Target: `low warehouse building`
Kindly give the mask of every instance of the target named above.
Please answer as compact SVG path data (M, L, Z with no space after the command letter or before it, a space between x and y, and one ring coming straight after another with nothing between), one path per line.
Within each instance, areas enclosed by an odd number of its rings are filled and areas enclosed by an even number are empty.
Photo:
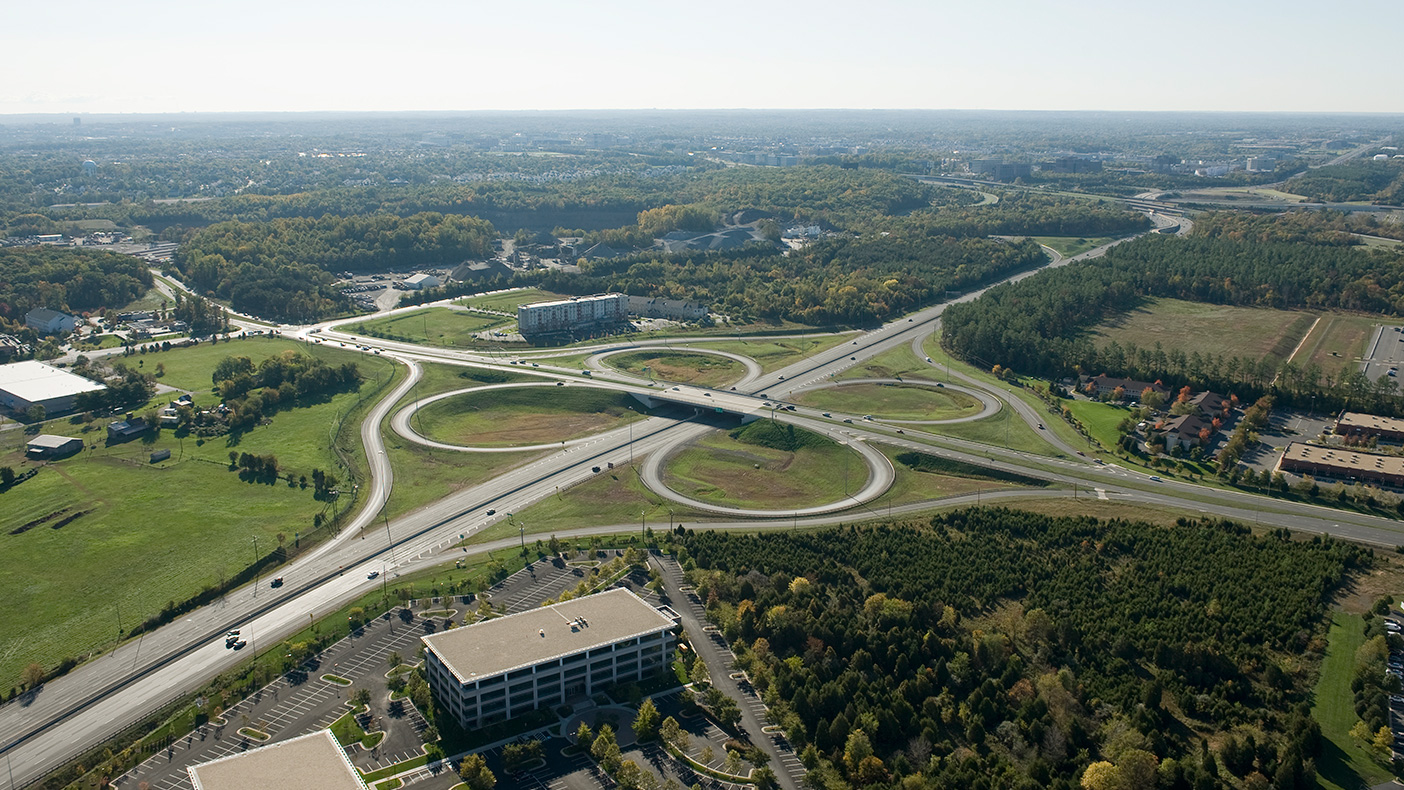
M450 712L466 730L484 726L590 694L607 685L641 680L669 666L675 644L676 621L626 589L616 589L423 637L426 650L426 672L431 689L445 711Z
M1376 437L1390 441L1404 441L1404 420L1354 412L1345 412L1340 415L1334 430L1338 436Z
M74 454L82 450L84 446L83 440L79 438L42 434L27 442L26 449L27 457L34 460L50 460L63 458Z
M106 389L104 385L38 361L31 360L0 366L0 405L18 414L23 414L34 405L44 406L46 414L51 415L72 410L79 394Z
M330 731L323 729L303 736L234 754L187 768L187 773L195 790L248 790L252 788L296 788L300 790L366 790L366 785Z
M1317 476L1325 476L1392 487L1404 487L1404 457L1364 452L1292 442L1285 449L1278 465L1278 471Z

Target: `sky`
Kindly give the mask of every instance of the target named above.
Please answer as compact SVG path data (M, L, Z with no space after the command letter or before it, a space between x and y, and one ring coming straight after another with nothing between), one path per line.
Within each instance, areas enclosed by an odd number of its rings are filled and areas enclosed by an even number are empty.
M521 0L487 3L476 0L348 0L338 3L297 0L123 0L48 0L10 3L0 18L0 113L311 111L456 111L481 110L774 108L1404 112L1404 60L1397 0L1272 0L1148 2L1141 0L863 0L810 2L633 0Z

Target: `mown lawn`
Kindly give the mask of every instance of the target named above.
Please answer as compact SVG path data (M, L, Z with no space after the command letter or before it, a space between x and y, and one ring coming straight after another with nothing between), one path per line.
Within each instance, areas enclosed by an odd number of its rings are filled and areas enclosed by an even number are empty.
M1365 642L1364 623L1361 616L1333 611L1325 658L1322 663L1313 701L1312 716L1321 725L1324 744L1318 767L1322 786L1331 790L1354 790L1388 781L1391 775L1348 733L1358 720L1354 707L1354 695L1351 689L1356 650Z
M853 337L846 335L825 335L811 336L797 335L777 340L747 340L743 338L730 340L706 341L705 347L726 351L749 357L759 363L764 371L768 372L778 369L819 352L850 341Z
M1075 418L1082 422L1090 434L1110 450L1116 447L1118 436L1117 427L1130 413L1130 409L1110 404L1078 399L1064 401L1065 405L1071 410ZM1060 419L1050 414L1050 419Z
M558 300L569 298L568 296L535 288L528 288L493 295L468 297L457 301L460 305L515 314L519 305Z
M870 413L880 418L899 420L938 420L958 418L978 413L981 408L980 402L970 395L928 385L923 386L864 383L812 390L795 399L799 403L820 409L860 414Z
M604 360L605 364L632 375L647 376L661 381L690 384L706 387L723 387L738 381L745 373L745 367L738 361L720 356L682 351L657 350L634 352L610 356Z
M1385 322L1381 318L1334 313L1328 313L1323 315L1301 346L1301 350L1294 359L1295 364L1302 367L1312 364L1319 366L1324 374L1335 376L1359 369L1359 360L1363 355L1376 327Z
M738 507L779 509L812 506L836 501L863 488L868 476L867 465L855 451L831 442L818 443L792 452L742 442L719 430L706 435L683 449L669 459L664 468L664 482L679 493L702 501Z
M503 521L473 536L471 542L487 541L517 533L518 525L525 525L527 534L545 534L569 528L609 524L632 525L636 533L640 523L660 529L665 528L670 524L688 523L701 518L701 514L665 500L644 486L633 467L617 464L613 470L605 470L587 481L559 492L515 514L515 525Z
M486 341L476 340L472 335L483 330L509 323L509 319L438 307L404 313L390 317L346 325L346 331L385 339L443 347L467 347L481 344Z
M110 447L105 442L105 421L60 420L49 423L45 432L81 437L91 449L41 468L37 476L0 494L0 590L7 604L0 613L0 633L7 634L6 649L0 651L0 686L13 684L23 666L33 660L49 668L63 659L111 646L118 637L118 609L124 630L155 614L170 601L180 601L237 574L254 561L254 537L261 555L276 549L280 533L289 546L312 531L314 516L332 512L297 481L317 468L331 471L349 485L350 474L339 462L331 446L341 419L376 397L382 385L372 374L358 392L343 392L323 401L277 413L269 424L238 437L178 438L170 429ZM134 356L152 370L157 359L192 389L209 389L210 371L226 354L263 355L298 346L290 341L251 340ZM295 475L295 484L248 482L228 469L228 452L277 455L282 471ZM0 441L0 463L22 472L33 465L23 458L23 436L16 430ZM362 371L389 373L391 362L339 351L337 356L365 361ZM154 450L171 450L172 458L152 465L148 459ZM205 392L196 397L197 406L213 405L219 399ZM354 437L342 438L349 455L361 451Z
M529 387L462 394L438 401L420 410L413 418L413 425L418 432L437 441L461 446L511 447L569 440L595 434L642 419L646 413L644 405L627 394L588 388Z

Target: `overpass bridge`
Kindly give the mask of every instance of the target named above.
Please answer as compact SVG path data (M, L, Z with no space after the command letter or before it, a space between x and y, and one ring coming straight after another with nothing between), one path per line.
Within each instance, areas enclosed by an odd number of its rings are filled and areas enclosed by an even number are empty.
M684 385L674 385L658 390L645 390L629 389L630 394L650 409L662 403L690 406L700 411L720 414L727 413L740 416L742 425L761 418L778 406L776 402L765 398L746 394Z

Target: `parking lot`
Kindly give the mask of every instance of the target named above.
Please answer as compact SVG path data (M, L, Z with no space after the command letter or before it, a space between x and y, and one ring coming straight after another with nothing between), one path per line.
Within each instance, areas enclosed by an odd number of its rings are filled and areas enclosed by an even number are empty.
M1285 447L1293 441L1299 442L1317 439L1324 433L1329 434L1335 422L1331 415L1311 414L1306 412L1277 410L1270 415L1268 428L1260 433L1261 442L1244 453L1241 462L1257 471L1272 470L1276 465Z
M1367 345L1365 354L1361 362L1361 369L1372 381L1387 376L1394 378L1400 375L1399 369L1404 363L1404 333L1400 327L1388 326L1381 326L1376 328Z
M387 733L376 749L365 751L358 745L347 751L355 765L367 771L421 754L419 733L426 724L412 704L391 704L385 684L389 653L397 652L407 661L412 661L427 627L437 630L437 623L398 609L392 616L382 617L335 645L224 712L222 716L146 760L113 784L120 787L137 787L144 781L154 790L191 789L186 767L258 747L264 743L242 735L237 730L248 727L269 735L271 743L325 728L349 710L348 701L355 688L367 688L372 694L369 728ZM321 678L329 673L352 681L352 685L344 687Z

